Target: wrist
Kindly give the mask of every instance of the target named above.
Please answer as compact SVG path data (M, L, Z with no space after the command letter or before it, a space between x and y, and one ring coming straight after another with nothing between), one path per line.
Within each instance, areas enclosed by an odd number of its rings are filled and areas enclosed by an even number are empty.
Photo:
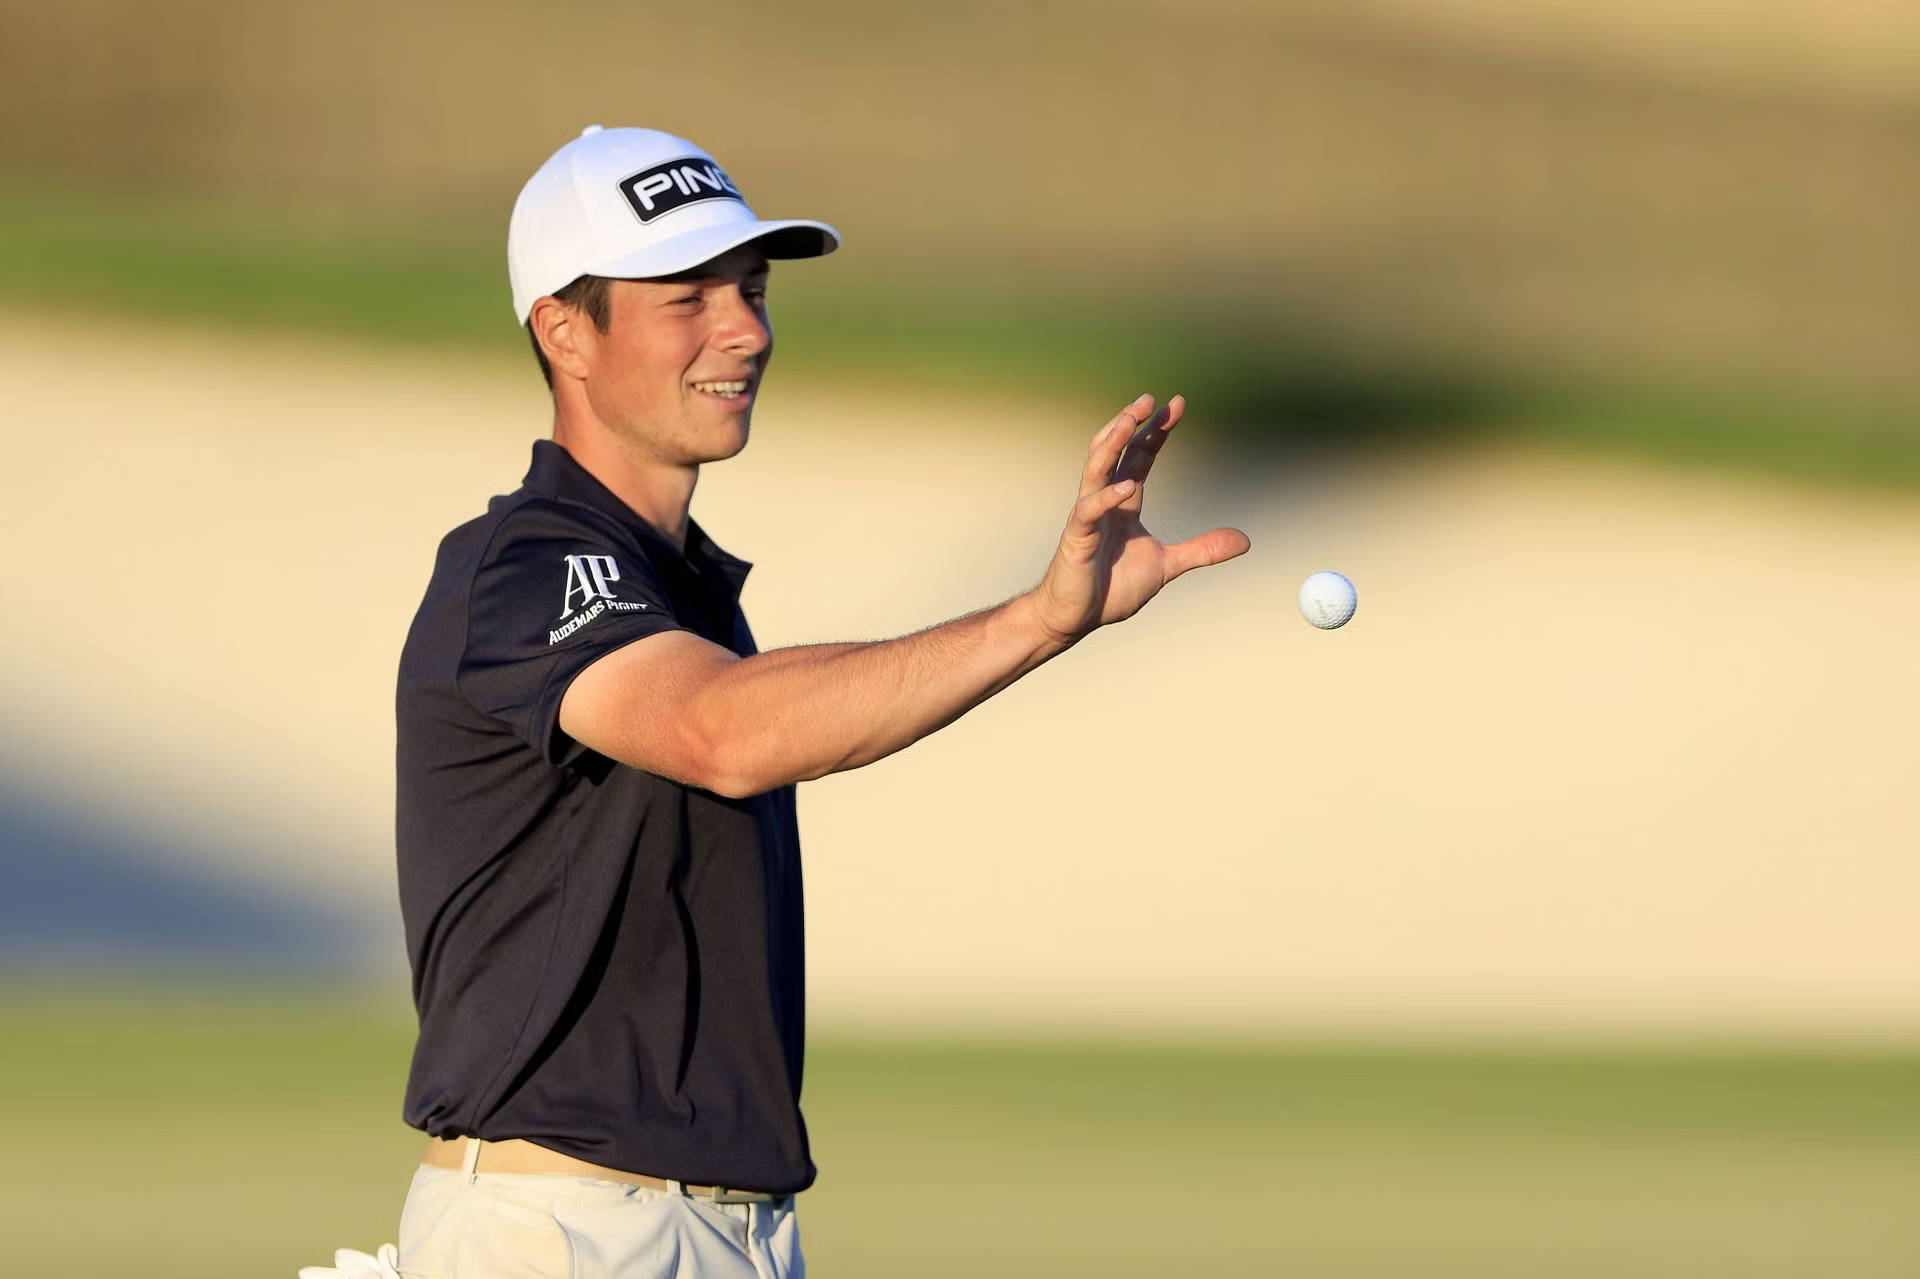
M1010 600L1004 609L1005 621L1024 649L1032 654L1033 665L1037 665L1071 648L1082 637L1064 634L1047 624L1039 596L1039 587Z

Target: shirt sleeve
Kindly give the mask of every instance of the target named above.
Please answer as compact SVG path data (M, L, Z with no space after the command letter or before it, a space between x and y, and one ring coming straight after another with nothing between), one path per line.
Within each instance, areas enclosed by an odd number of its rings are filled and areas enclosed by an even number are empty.
M555 765L569 764L585 751L557 725L560 703L573 678L599 658L644 636L681 628L654 569L633 538L594 512L542 501L517 508L504 519L476 569L469 602L467 632L455 680L462 696L479 711L506 724L515 735Z

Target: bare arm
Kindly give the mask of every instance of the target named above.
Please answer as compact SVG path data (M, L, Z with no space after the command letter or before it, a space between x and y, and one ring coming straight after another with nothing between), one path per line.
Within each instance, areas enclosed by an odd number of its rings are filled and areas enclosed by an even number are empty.
M576 677L561 705L561 727L571 736L612 758L727 795L742 796L872 763L943 727L1063 649L1045 639L1026 597L894 640L785 648L743 659L688 632L670 632L633 643L603 658Z
M897 639L784 648L744 659L687 632L670 632L640 640L602 658L574 679L560 707L560 726L568 735L612 759L727 795L743 796L874 762L950 723L1102 625L1129 617L1175 576L1244 553L1248 539L1236 530L1218 529L1170 547L1158 543L1138 522L1144 481L1160 446L1185 407L1178 397L1151 418L1152 400L1142 396L1104 427L1090 446L1077 500L1045 578L1035 589L1004 604Z

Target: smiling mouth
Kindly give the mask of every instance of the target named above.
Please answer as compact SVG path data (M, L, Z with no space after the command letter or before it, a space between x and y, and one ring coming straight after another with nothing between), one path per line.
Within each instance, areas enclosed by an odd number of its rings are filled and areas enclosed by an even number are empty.
M732 380L728 381L709 381L695 382L691 384L694 390L725 399L737 399L746 394L752 384L749 380Z

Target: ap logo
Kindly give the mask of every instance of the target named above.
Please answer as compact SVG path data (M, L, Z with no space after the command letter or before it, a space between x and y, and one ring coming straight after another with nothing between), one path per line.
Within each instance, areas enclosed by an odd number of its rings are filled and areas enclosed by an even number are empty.
M565 618L575 609L574 596L579 594L581 607L590 604L597 598L612 598L612 584L620 579L620 573L612 555L568 555L566 588L560 617Z

